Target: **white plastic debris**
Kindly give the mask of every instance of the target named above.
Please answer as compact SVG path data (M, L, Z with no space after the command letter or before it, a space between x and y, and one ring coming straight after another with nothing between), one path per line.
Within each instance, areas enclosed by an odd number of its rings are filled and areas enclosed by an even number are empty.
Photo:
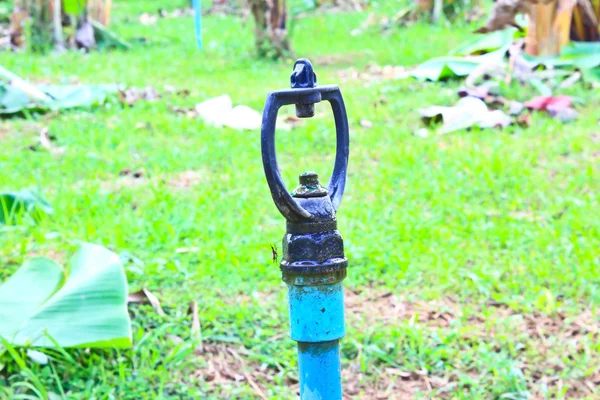
M240 130L253 130L261 128L262 117L260 113L245 105L239 105L234 108L231 98L227 95L223 95L205 101L196 105L195 109L198 115L207 123L217 127L222 127L224 126Z

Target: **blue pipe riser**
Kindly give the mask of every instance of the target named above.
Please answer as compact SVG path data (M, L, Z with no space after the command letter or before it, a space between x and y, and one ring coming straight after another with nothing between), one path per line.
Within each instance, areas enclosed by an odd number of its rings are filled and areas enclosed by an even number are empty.
M342 400L340 351L339 340L329 342L311 343L298 342L299 365L300 383L300 400Z
M311 286L288 285L289 310L291 339L300 342L324 342L338 340L345 336L343 287L341 281L335 284Z

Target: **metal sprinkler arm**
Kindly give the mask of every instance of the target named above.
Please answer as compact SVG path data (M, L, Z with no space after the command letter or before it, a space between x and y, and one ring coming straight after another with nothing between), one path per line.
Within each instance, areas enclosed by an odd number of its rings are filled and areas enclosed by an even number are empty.
M275 146L275 137L276 121L279 109L285 105L295 104L298 117L305 118L314 116L314 104L323 101L329 101L334 117L336 129L336 157L333 172L327 186L331 200L336 211L339 207L345 187L346 175L349 153L349 132L347 115L342 95L337 85L332 85L316 87L316 77L308 60L302 58L296 62L291 78L293 88L270 92L267 97L263 113L261 136L262 156L265 174L274 202L283 216L289 221L311 220L311 215L294 201L288 192L281 176L277 162ZM311 73L315 79L307 83L303 80ZM312 106L312 114L306 111Z

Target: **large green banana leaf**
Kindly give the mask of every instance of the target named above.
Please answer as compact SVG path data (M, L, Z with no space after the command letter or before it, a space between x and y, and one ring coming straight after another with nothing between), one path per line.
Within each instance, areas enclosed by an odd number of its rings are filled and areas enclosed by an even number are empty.
M0 193L0 224L4 224L12 222L21 214L26 212L36 219L37 219L44 214L51 214L53 210L49 203L44 200L37 192L28 189L17 192L10 192Z
M130 321L126 306L127 292L127 283L123 268L117 255L101 246L85 243L73 256L66 271L53 261L42 257L29 260L10 278L0 286L0 335L13 345L20 346L54 347L58 344L63 347L131 347L131 334Z

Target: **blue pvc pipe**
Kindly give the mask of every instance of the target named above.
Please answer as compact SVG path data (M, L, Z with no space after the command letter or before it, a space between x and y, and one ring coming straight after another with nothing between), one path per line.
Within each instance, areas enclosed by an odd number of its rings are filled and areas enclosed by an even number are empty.
M303 285L301 279L294 284L288 284L288 292L291 338L298 342L300 390L301 394L301 400L342 400L340 352L339 341L345 334L343 288L341 281L333 284Z
M300 385L300 400L342 400L341 379L341 369L339 339L331 342L308 343L302 342L298 342L299 367Z
M202 27L201 20L202 22L201 4L201 0L192 0L192 3L194 11L194 25L196 42L199 49L202 49Z
M345 334L344 317L344 305L342 281L334 284L313 286L288 285L289 290L288 294L289 304L290 325L291 339L300 342L311 342L330 341L342 338Z

